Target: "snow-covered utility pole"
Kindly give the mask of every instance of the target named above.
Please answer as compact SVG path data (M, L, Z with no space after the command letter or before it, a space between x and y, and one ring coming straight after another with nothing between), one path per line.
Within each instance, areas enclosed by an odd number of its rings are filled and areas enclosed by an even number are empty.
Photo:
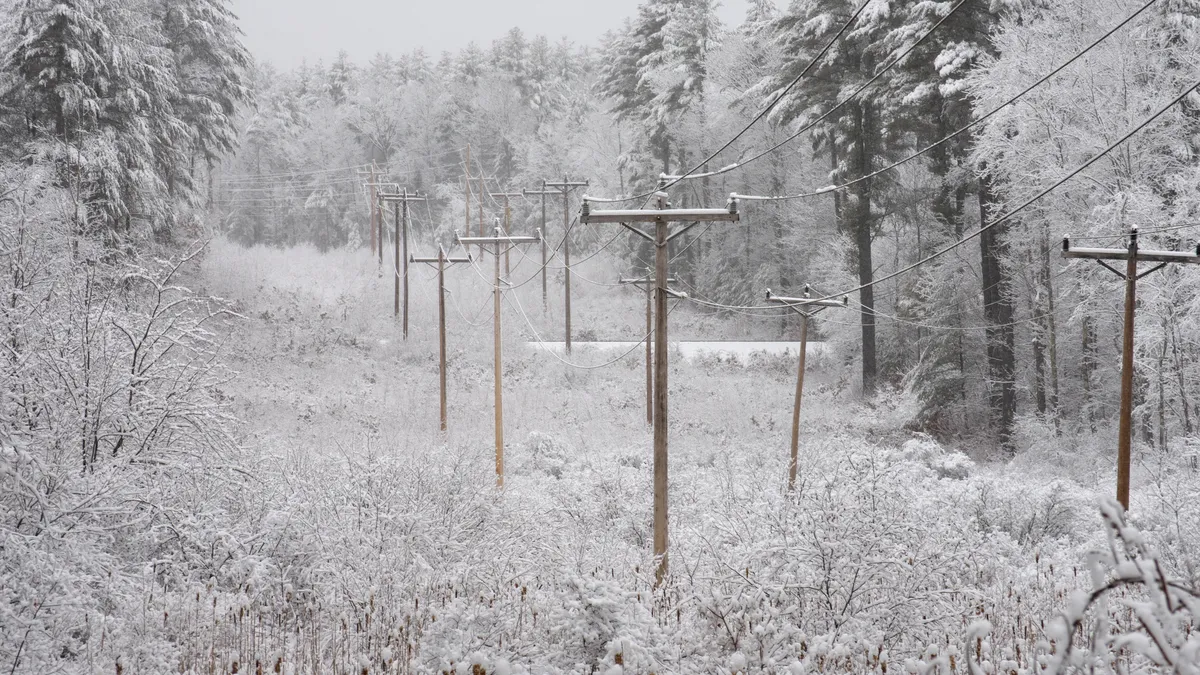
M438 255L434 257L421 257L409 256L409 262L436 264L438 271L439 352L440 410L440 428L444 433L448 428L447 384L446 330L445 293L444 274L446 264L463 263L473 262L469 255L455 258L449 257L443 247L439 246Z
M504 473L503 421L502 386L501 353L502 340L501 333L501 286L502 280L500 267L501 247L510 248L514 246L541 242L541 231L532 236L513 236L503 235L497 225L493 237L464 237L456 233L457 242L465 247L474 244L481 246L495 246L494 307L494 406L497 486L503 489Z
M370 210L369 223L371 254L373 257L376 253L376 216L377 202L375 165L373 161L367 170L359 170L358 174L364 181L364 188L367 192L368 206Z
M645 277L632 279L618 278L618 284L630 284L644 288L646 296L646 306L645 310L646 326L645 349L646 391L646 416L648 425L653 425L653 377L652 354L653 316L653 291L655 284L651 268L647 267ZM668 289L668 293L673 297L680 298L687 298L686 293L681 293ZM668 277L667 282L672 284L678 280Z
M668 252L668 243L701 222L738 222L740 218L735 200L731 198L724 209L670 209L665 191L655 195L657 209L613 210L591 211L585 194L583 198L580 217L580 223L618 223L642 237L655 243L655 304L654 357L655 371L653 432L654 437L654 554L657 559L656 584L661 584L668 570L667 550L668 546L668 452L667 425L668 393L667 342ZM629 223L655 223L655 232L653 236ZM671 222L688 222L685 226L671 234L669 230Z
M589 182L585 180L581 182L572 182L565 175L561 182L543 182L544 187L554 188L562 193L563 201L563 234L562 247L565 272L565 350L569 354L572 348L571 311L571 280L569 238L570 222L569 202L570 192L576 188L589 186Z
M403 339L407 340L409 307L408 252L408 202L426 202L426 197L408 193L406 186L400 194L382 194L378 197L381 203L392 202L395 215L394 250L394 273L395 277L394 300L394 316L399 318L401 310L401 299L403 295L403 310L402 331ZM401 285L404 291L401 295ZM400 250L403 245L403 254ZM398 203L399 207L394 206Z
M541 246L541 273L543 314L548 313L547 273L548 261L545 235L547 226L546 217L546 195L559 195L559 190L547 190L547 182L543 179L541 190L535 190L523 189L521 193L527 197L531 195L538 195L542 198L540 199L541 213L541 230L543 233L543 238Z
M767 301L777 302L789 307L801 316L801 337L799 351L799 361L797 382L794 401L788 482L788 491L793 490L796 478L798 463L798 445L799 421L805 374L808 328L809 318L828 307L843 308L848 306L848 296L843 297L841 301L831 300L810 300L809 288L806 284L803 297L775 296L769 287L766 292Z
M524 194L520 192L488 192L489 196L494 199L501 198L503 201L504 212L503 221L503 233L507 235L511 233L511 224L510 197L520 197ZM509 255L509 249L505 249L505 275L511 274L510 260Z
M1141 251L1138 245L1138 227L1132 226L1129 233L1127 247L1123 249L1075 248L1070 246L1069 237L1063 237L1061 257L1094 259L1104 267L1125 280L1125 296L1119 424L1117 480L1117 498L1125 510L1129 509L1132 428L1131 423L1133 376L1134 316L1136 301L1136 281L1172 263L1200 264L1200 245L1192 252L1156 251ZM1126 271L1122 272L1106 263L1105 260L1126 260ZM1160 263L1139 274L1137 263L1142 261Z

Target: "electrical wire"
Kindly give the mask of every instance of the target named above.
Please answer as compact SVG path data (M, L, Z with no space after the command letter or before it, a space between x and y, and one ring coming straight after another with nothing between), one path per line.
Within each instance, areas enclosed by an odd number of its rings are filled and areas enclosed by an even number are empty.
M742 129L715 151L684 174L674 177L671 181L648 192L624 198L611 199L589 198L589 201L617 203L652 197L657 192L669 188L696 172L730 147L776 107L791 90L808 74L850 27L873 0L864 0L837 32L805 66L797 76L762 110Z
M1158 118L1185 98L1194 90L1200 87L1200 81L1197 81L1120 138L1073 170L1018 206L1010 210L956 242L908 266L867 283L822 299L829 299L857 292L900 276L937 258L976 238L985 232L1013 217L1098 161Z
M837 185L831 185L814 191L790 195L765 196L761 195L733 195L737 199L747 201L781 201L813 197L838 191L872 178L896 168L925 154L992 117L1001 110L1015 102L1085 55L1092 49L1133 20L1159 0L1148 0L1144 5L1065 62L1008 100L943 138L904 158L871 173Z
M549 348L532 323L516 295L511 294L520 313L524 318L536 340L543 349L565 365L581 370L595 370L611 366L627 357L640 348L654 335L656 331L652 330L630 348L615 358L601 364L585 365L574 363L565 359ZM679 304L669 307L667 314L669 316ZM505 299L509 298L509 294L504 295Z
M457 301L456 296L450 289L445 289L450 296L454 307L456 311L464 321L466 323L473 328L479 328L484 326L487 322L482 322L476 323L467 317L462 311ZM485 301L475 315L476 320L482 314L488 303L493 298L485 298Z
M776 151L814 128L861 94L865 90L877 81L919 46L935 31L965 4L968 0L959 0L947 14L943 16L919 38L896 56L867 81L816 119L803 125L796 131L778 143L748 158L713 171L682 176L680 179L708 178L735 171Z

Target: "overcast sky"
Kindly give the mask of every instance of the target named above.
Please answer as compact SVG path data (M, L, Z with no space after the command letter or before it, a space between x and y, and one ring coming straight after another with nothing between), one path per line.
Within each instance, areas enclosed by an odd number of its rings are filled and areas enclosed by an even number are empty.
M603 32L620 27L624 18L634 16L639 0L232 0L232 7L240 18L246 45L259 61L268 61L283 69L299 65L303 60L330 62L342 48L357 62L364 63L377 52L402 53L423 46L434 60L444 50L457 50L472 40L485 47L516 25L528 36L545 34L554 42L565 36L578 43L596 45ZM724 0L718 11L726 25L738 25L745 13L747 0Z

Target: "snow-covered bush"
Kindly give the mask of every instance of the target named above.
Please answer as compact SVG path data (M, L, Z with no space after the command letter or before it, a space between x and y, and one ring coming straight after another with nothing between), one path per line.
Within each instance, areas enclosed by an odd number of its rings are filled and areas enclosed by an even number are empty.
M197 253L172 260L138 259L88 241L69 227L72 203L34 168L16 178L19 188L0 210L0 333L5 355L0 360L0 590L0 653L9 672L39 672L122 660L148 670L176 668L178 651L165 634L164 591L196 577L216 542L203 529L215 525L199 515L211 506L212 487L237 478L229 463L232 444L220 389L227 378L213 329L230 314L221 300L198 296L177 285L181 268Z

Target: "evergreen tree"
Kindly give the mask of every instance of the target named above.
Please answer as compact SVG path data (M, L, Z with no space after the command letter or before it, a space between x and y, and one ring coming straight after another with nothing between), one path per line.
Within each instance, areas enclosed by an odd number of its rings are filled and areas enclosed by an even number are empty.
M772 114L779 123L806 122L823 114L846 92L873 76L888 55L886 39L894 24L886 3L873 3L820 61L803 82L782 99ZM829 118L824 131L818 135L820 149L830 157L831 179L838 183L861 178L875 170L882 159L897 147L902 129L892 114L892 100L880 89L869 89ZM759 83L761 92L779 92L795 78L849 18L858 3L841 0L817 0L813 2L794 2L775 24L777 39L785 59L783 70ZM884 197L890 178L883 176L854 184L845 194L835 193L835 212L841 230L851 238L859 284L870 284L874 277L872 245L880 215L876 211L877 202ZM861 290L862 390L867 396L874 394L878 372L873 287Z

